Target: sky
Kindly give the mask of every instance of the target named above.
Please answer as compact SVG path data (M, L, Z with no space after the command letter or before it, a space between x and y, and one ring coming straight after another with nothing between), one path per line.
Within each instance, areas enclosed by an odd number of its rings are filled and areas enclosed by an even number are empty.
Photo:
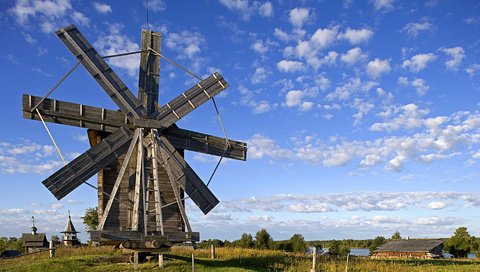
M53 33L60 28L74 23L102 56L139 50L141 28L162 32L162 53L204 78L218 70L230 85L216 100L229 138L249 143L247 161L223 160L209 187L221 202L206 216L191 202L187 202L187 212L194 231L200 231L202 239L239 239L242 233L254 233L265 227L275 240L286 239L299 232L307 239L371 239L378 235L389 237L397 230L404 236L420 238L451 237L456 227L465 226L472 235L480 236L480 6L479 1L407 1L385 0L357 1L262 1L232 0L178 1L148 0L148 14L144 1L17 0L11 1L0 0L0 76L2 100L0 124L0 236L19 236L30 229L32 215L40 232L56 235L65 228L69 209L82 241L88 240L81 218L87 208L97 206L95 190L83 184L59 202L40 182L64 165L40 122L23 119L21 111L22 93L44 96L77 61ZM116 106L83 68L79 67L51 94L51 98L116 110ZM85 129L54 124L47 124L66 159L71 160L89 148ZM160 104L164 104L195 84L197 80L162 60L160 78ZM223 137L212 103L207 103L178 122L180 127ZM137 90L139 56L133 55L107 61L133 93ZM208 180L219 158L186 151L186 159L204 181Z

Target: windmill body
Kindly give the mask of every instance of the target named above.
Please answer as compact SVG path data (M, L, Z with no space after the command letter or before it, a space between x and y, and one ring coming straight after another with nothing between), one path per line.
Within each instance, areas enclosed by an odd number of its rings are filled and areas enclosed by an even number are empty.
M98 201L99 225L97 230L91 232L91 240L103 243L121 243L126 248L139 247L158 248L167 247L174 243L199 240L199 232L193 232L185 212L184 202L186 195L206 214L220 202L183 158L184 149L239 160L246 160L246 144L180 128L174 123L225 89L228 85L221 75L216 73L196 84L163 106L158 105L158 96L161 34L147 30L142 31L141 57L139 74L138 97L131 92L73 24L55 33L119 108L120 111L106 109L24 94L22 105L24 118L87 128L91 148L42 182L57 199L61 199L98 173Z

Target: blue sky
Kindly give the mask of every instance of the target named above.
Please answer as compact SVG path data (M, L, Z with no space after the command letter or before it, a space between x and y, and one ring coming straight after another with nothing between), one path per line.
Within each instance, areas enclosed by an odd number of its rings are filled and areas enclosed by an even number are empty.
M0 141L0 236L17 236L29 230L31 215L36 216L38 229L53 236L63 229L70 209L77 229L83 229L80 218L87 207L96 206L96 191L83 185L59 202L40 184L43 179L61 167L62 163L40 122L21 119L21 95L26 93L42 96L75 64L75 59L54 34L55 29L74 23L103 56L139 50L140 29L147 27L163 34L162 53L202 76L219 71L231 85L217 100L229 137L247 142L249 150L247 162L225 160L209 186L222 202L206 217L190 201L187 207L192 226L203 238L238 239L243 232L254 233L264 226L276 240L289 238L293 233L302 233L306 239L364 239L380 235L389 236L396 230L409 237L449 237L458 226L466 226L473 235L480 236L480 184L480 5L475 1L402 1L386 0L362 1L246 1L241 0L199 1L149 1L149 25L146 25L146 9L143 1L91 1L57 0L41 1L24 0L20 1L0 1L0 78L3 96ZM117 108L81 66L52 94L51 98L113 109ZM165 103L195 83L194 79L166 62L161 62L160 103ZM85 129L48 124L68 161L88 149ZM212 104L207 103L179 122L182 128L223 136ZM132 91L137 89L138 55L108 60L111 65ZM186 159L204 180L208 180L217 158L187 152ZM87 240L84 229L81 238Z

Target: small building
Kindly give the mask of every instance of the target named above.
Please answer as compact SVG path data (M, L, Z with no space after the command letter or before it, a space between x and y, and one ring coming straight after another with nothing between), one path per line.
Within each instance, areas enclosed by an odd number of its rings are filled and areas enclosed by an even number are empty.
M22 236L22 244L25 249L25 253L29 253L41 251L46 250L49 248L49 244L47 240L46 235L45 233L37 233L37 229L35 225L34 217L32 215L32 222L31 233L23 233Z
M77 232L71 220L70 210L69 212L68 210L68 221L64 231L62 232L63 234L62 244L65 246L76 246L81 244L79 240L78 239L77 234L80 232Z
M420 258L424 259L441 258L442 254L443 245L444 241L440 240L428 239L402 239L398 240L393 240L386 243L381 246L373 253L372 258Z

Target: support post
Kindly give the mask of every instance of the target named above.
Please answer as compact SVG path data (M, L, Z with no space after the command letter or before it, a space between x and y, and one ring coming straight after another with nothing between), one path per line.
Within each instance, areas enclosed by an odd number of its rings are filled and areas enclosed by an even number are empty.
M194 253L192 253L192 272L195 272L195 264Z
M139 258L139 254L138 251L135 251L134 254L134 270L137 271L138 269Z
M351 254L347 253L346 264L345 272L348 272L348 270L349 256Z
M215 248L214 244L211 244L210 251L211 255L211 259L215 259L216 255L215 257Z
M164 268L164 258L163 254L159 254L158 257L159 264L159 268L162 269Z
M313 260L312 263L312 267L311 272L316 272L316 262L317 252L317 248L315 245L313 248L313 252L312 256Z
M54 242L55 241L51 240L49 242L49 250L50 256L48 257L53 258L55 257L55 251Z

